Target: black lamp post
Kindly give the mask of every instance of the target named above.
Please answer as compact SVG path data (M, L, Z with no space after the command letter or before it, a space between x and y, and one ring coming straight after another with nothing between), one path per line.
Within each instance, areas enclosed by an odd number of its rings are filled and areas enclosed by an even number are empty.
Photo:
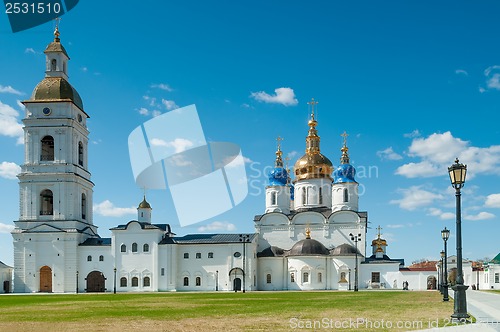
M76 294L80 293L79 292L79 271L76 271Z
M439 289L440 293L443 294L444 294L444 261L445 253L443 249L440 253L440 272L438 275L439 280L440 278Z
M219 277L218 279L219 272L220 271L216 270L216 289L214 290L218 291L218 289Z
M242 262L243 268L243 293L245 293L246 289L246 285L245 287L246 281L246 259L246 243L250 242L250 235L246 234L240 234L239 237L239 241L243 243L243 258Z
M114 272L114 283L113 294L116 294L116 275L117 269L115 266L113 270Z
M457 261L457 271L456 284L451 288L455 291L454 302L454 313L450 316L454 319L459 320L463 320L470 317L467 312L466 293L468 286L464 285L464 281L462 263L462 246L461 223L461 189L465 183L467 169L466 165L459 163L459 159L457 158L452 166L448 168L448 170L452 186L455 190L456 202L456 239Z
M356 236L351 233L348 235L350 236L352 241L354 241L356 249L355 258L355 276L354 291L357 292L358 290L358 241L361 241L361 235L360 233L357 235Z
M448 279L447 272L447 241L449 237L450 233L450 232L446 227L441 231L441 235L444 242L444 251L442 251L443 259L444 263L443 265L444 269L443 282L443 301L449 301L448 288L448 284L447 277Z

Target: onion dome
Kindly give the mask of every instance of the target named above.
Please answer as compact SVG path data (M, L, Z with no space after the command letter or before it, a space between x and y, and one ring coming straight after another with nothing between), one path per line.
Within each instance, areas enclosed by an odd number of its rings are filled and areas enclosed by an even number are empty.
M307 179L324 178L331 179L331 175L333 168L331 161L326 157L320 153L320 137L318 136L316 128L317 122L314 115L314 106L318 103L313 100L309 103L312 107L311 118L308 123L309 128L308 135L306 138L306 151L305 155L298 159L294 166L295 174L295 181Z
M268 177L270 186L283 186L287 185L289 180L288 173L283 164L282 153L280 145L282 138L278 137L277 139L278 143L276 154L275 166L270 172Z
M152 209L150 205L146 200L145 196L144 195L143 201L139 204L138 209Z
M308 228L306 231L306 238L295 243L289 252L289 256L305 256L309 255L312 256L325 255L329 255L329 250L320 242L316 240L310 238L310 231Z
M342 153L341 160L340 158L341 163L337 169L333 172L334 183L343 183L352 182L356 183L354 178L356 173L355 169L350 163L348 152L348 148L346 142L346 137L348 136L345 132L340 136L344 136L344 143L341 149Z
M83 111L83 103L81 98L77 91L72 86L67 80L62 77L45 77L35 88L29 101L45 102L64 101L68 101L72 102L79 108Z

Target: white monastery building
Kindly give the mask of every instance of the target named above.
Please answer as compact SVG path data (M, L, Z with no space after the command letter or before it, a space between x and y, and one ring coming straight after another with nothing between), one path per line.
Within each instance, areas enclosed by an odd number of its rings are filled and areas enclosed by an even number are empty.
M376 239L372 241L370 254L366 252L368 213L359 210L358 184L355 179L355 168L351 165L345 135L338 168L321 153L313 100L309 103L311 108L305 153L295 164L293 178L284 165L279 139L274 167L269 176L263 213L254 217L255 234L194 234L176 237L169 224L153 224L152 208L145 197L139 205L137 219L111 228L111 238L100 238L93 222L93 184L88 167L88 132L86 122L89 116L78 93L68 81L68 54L62 45L57 27L54 40L46 47L46 75L35 88L30 99L23 102L27 110L23 120L25 136L25 160L19 175L20 199L20 214L13 231L14 255L13 290L9 283L4 290L18 292L65 292L198 291L279 290L353 290L357 271L359 289L402 288L404 281L408 281L410 289L436 288L437 268L418 271L405 268L403 259L389 259L386 252L387 242L381 238L380 227Z

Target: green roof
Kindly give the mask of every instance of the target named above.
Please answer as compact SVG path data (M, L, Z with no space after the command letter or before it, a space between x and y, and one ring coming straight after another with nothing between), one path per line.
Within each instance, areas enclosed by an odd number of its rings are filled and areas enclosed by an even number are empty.
M496 257L492 259L489 263L496 264L500 264L500 252Z

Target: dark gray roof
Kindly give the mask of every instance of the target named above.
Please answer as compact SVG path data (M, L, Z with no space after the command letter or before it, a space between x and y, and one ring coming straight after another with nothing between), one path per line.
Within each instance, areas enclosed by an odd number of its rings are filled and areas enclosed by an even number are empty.
M375 254L371 256L366 258L364 262L362 262L367 264L386 263L399 263L400 266L404 266L404 259L392 259L386 255L382 255L384 256L381 258L376 258Z
M303 212L317 212L322 214L325 218L329 218L333 213L337 213L343 211L350 211L356 213L361 218L367 218L367 212L365 211L362 212L349 210L345 210L337 211L332 213L331 208L327 207L317 207L313 208L301 208L297 210L291 210L289 214L285 214L280 212L269 212L272 213L280 213L286 215L289 220L292 220L294 217L296 215ZM264 215L269 214L267 213L265 214L259 215L255 215L254 217L254 221L260 221Z
M180 237L167 237L162 240L159 244L213 244L236 243L241 243L241 235L248 236L248 241L252 242L257 235L253 233L251 234L191 234Z
M79 245L81 246L111 246L111 238L89 238L84 241L84 242Z
M144 229L159 229L164 231L168 233L171 233L171 229L169 224L152 224L145 222L140 222L135 220L131 220L126 224L119 225L110 229L111 230L125 230L127 229L129 224L133 222L140 224L141 228Z
M12 267L7 265L1 261L0 262L0 268L12 268Z
M267 248L258 253L257 252L257 257L277 257L284 256L285 252L285 250L281 248L274 246L270 246L272 247L267 247Z
M332 256L355 256L357 251L358 255L361 255L361 253L354 247L353 246L346 243L343 244L338 246L332 250Z
M294 245L290 250L288 254L290 256L306 256L329 255L330 253L328 249L320 242L314 239L307 238L302 240L301 240L294 244Z

